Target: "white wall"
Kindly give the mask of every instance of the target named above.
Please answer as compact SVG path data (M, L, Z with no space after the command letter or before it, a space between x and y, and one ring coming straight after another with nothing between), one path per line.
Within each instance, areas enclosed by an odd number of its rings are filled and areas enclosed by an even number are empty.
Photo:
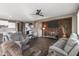
M72 17L72 32L75 32L76 34L77 30L77 14L73 14L69 15L66 15L58 17L54 17L53 19L53 17L49 19L45 19L47 20L50 20L59 19L63 18ZM39 37L42 36L42 21L37 22L34 24L37 26L35 26L38 32L38 35Z
M77 32L77 14L76 14L72 16L72 32L78 33Z
M77 32L79 36L79 12L78 10L77 19Z

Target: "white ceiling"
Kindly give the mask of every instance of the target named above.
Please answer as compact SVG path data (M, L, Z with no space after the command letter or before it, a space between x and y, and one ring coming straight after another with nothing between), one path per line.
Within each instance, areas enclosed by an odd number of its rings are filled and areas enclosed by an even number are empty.
M0 18L6 19L13 20L28 21L33 21L41 19L50 17L54 17L64 15L71 14L77 12L79 5L78 3L0 3ZM41 17L31 15L34 14L37 9L41 9L43 14L45 15L45 17Z

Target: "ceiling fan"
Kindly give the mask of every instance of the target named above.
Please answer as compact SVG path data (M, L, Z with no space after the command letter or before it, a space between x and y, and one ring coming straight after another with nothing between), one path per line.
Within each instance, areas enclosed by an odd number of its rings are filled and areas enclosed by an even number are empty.
M37 9L35 14L32 15L36 15L44 17L42 16L44 16L41 11L41 9Z

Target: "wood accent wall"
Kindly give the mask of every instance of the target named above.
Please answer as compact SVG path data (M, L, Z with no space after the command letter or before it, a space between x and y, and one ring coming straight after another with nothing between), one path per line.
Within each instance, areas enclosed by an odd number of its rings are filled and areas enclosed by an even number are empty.
M61 28L60 27L63 26L66 32L67 37L69 37L72 31L72 17L68 17L70 18L66 18L53 20L51 21L59 21L57 22L59 25L59 27L54 28L49 28L48 25L48 20L47 22L43 22L42 24L42 28L44 28L46 29L41 31L47 33L45 32L50 32L54 31L57 32L59 37L62 37L63 34ZM52 25L54 25L53 23ZM44 33L42 34L44 35Z

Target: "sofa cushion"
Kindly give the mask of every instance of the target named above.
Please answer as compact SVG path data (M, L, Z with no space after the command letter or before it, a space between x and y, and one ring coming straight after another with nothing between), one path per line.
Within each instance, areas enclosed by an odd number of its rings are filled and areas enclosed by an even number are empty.
M68 41L67 42L67 43L64 49L65 51L65 52L69 53L77 43L78 37L75 33L72 33Z
M67 41L67 38L61 38L52 46L55 46L59 48L64 49L64 47Z
M24 40L22 33L18 32L11 34L11 39L14 41L20 41Z

